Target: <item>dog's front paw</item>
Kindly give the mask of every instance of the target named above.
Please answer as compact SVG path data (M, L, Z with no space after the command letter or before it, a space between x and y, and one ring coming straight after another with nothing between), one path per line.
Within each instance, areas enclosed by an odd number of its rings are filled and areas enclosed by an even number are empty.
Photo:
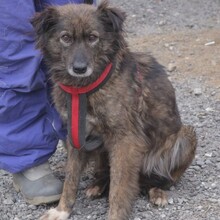
M149 196L150 202L154 204L155 205L162 207L166 206L168 204L167 197L166 193L162 190L158 188L151 188L149 191Z
M55 208L56 209L51 209L46 212L39 220L67 220L69 216L69 213L64 211L59 211Z

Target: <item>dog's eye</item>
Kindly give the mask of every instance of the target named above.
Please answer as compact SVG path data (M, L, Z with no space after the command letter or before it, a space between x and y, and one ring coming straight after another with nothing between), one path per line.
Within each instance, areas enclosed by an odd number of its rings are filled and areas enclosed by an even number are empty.
M89 35L88 39L90 43L96 42L98 40L98 36L97 36L93 34L92 34L90 35Z
M69 34L65 34L61 36L61 39L64 43L69 44L72 42L72 39L70 35Z

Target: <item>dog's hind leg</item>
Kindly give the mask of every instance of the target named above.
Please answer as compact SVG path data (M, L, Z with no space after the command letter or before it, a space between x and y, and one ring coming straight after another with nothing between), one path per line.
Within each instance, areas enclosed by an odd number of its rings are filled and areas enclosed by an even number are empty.
M194 158L196 149L197 141L195 132L192 126L182 126L180 130L176 135L172 135L167 138L165 143L163 147L157 152L153 154L149 154L145 159L144 172L148 175L147 179L148 185L147 187L151 188L149 191L149 198L151 202L159 206L163 206L167 203L166 194L161 188L166 188L178 181L184 172L189 166Z
M139 147L135 145L134 137L125 137L116 143L111 150L110 155L110 182L109 203L109 207L110 205L108 216L108 220L127 220L130 212L132 209L132 204L138 194L139 190L139 175L143 161L144 155L144 145Z
M99 151L96 155L95 162L95 180L86 190L86 196L89 198L95 198L100 196L107 191L108 191L110 182L110 170L109 165L108 152L104 151L100 152Z
M69 143L67 146L68 154L65 177L65 180L63 190L59 204L56 208L52 209L51 209L43 215L40 219L41 220L67 220L72 211L72 209L76 199L76 195L78 187L80 176L81 173L84 167L87 160L87 154L83 151L73 148Z

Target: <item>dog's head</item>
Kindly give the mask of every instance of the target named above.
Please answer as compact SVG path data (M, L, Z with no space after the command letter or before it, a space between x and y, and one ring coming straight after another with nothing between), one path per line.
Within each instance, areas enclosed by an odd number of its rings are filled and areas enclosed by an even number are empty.
M123 37L123 23L125 19L125 14L116 8L109 7L107 1L103 1L97 8L93 6L84 4L79 5L69 4L64 6L52 7L47 8L45 11L36 14L32 21L36 34L36 45L43 53L52 73L52 78L65 84L74 85L78 84L82 86L96 79L108 63L113 61L118 51L125 45Z

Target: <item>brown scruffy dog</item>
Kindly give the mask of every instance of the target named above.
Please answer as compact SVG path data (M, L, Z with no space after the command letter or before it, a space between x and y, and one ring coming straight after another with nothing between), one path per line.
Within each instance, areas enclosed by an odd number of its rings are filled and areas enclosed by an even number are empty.
M193 127L182 125L176 102L174 90L163 68L154 58L147 54L131 53L123 36L123 24L126 16L120 9L110 7L105 0L97 7L90 5L75 5L71 4L57 7L50 7L35 16L32 23L36 31L37 39L37 46L43 52L54 84L53 93L54 101L58 110L62 116L65 124L70 128L67 142L68 148L68 156L65 181L62 195L58 207L50 210L41 217L42 220L63 220L68 218L74 205L81 172L90 157L96 157L95 176L97 181L86 190L87 197L98 197L109 187L109 205L108 220L124 220L128 219L134 201L141 187L148 190L150 202L159 206L164 206L167 202L167 198L163 189L178 181L181 176L193 160L196 148L196 135ZM74 101L64 87L84 88L89 86L98 80L102 73L107 71L108 75L100 87L91 93L83 95L85 101L81 103L81 95L72 95L79 98ZM68 101L78 104L69 109ZM80 126L76 133L71 133L71 129L75 129L76 125ZM83 144L78 143L78 133ZM72 124L73 118L80 123ZM83 118L77 118L76 115L84 115Z

